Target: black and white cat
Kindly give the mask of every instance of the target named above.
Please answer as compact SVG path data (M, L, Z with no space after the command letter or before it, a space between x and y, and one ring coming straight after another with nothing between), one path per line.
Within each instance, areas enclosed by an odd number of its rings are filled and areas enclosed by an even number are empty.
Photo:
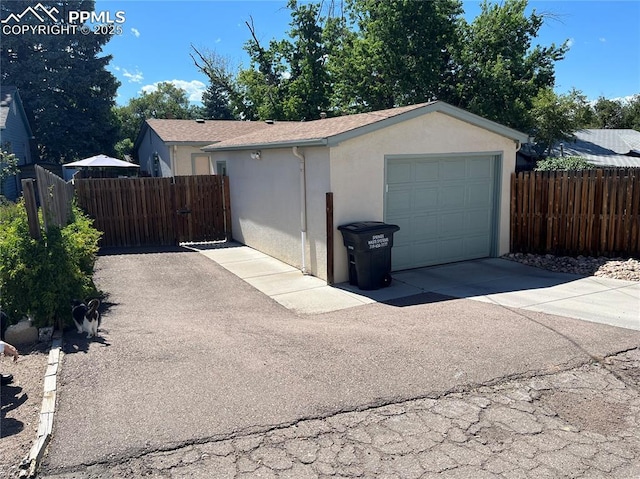
M92 299L86 304L76 300L72 301L72 317L79 333L87 332L87 339L97 335L101 320L98 310L101 302L97 299Z

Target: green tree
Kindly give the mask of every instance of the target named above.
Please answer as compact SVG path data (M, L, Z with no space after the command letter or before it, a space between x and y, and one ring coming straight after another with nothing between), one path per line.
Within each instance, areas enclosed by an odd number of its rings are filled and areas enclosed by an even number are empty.
M530 15L526 15L527 0L507 0L499 5L485 1L481 4L481 13L470 23L460 19L460 47L456 52L456 93L454 103L477 114L520 130L527 131L533 126L528 112L534 99L540 90L553 86L555 82L555 72L554 63L562 59L568 49L566 42L560 46L531 46L544 22L545 16L534 11Z
M543 88L533 100L531 112L531 119L533 126L530 132L535 138L537 152L543 156L548 155L555 144L561 141L568 141L575 138L574 133L587 125L591 111L585 96L580 92L574 89L567 95L558 95L550 88Z
M112 154L116 135L116 127L112 109L119 82L106 69L111 56L100 56L101 48L111 39L109 34L82 35L79 31L54 34L31 33L3 35L0 51L0 61L2 65L0 80L3 84L11 84L19 88L34 134L40 159L55 162L66 162L100 153ZM94 0L60 1L44 0L38 3L48 9L54 7L58 10L58 16L65 18L68 10L94 11ZM34 7L33 1L14 0L0 3L1 18L6 19L12 14L19 15L28 7ZM43 25L53 25L54 20L46 17Z
M5 144L0 147L0 199L3 195L3 192L5 180L10 177L18 173L18 162L19 160L16 155L10 152L11 148L9 144Z
M289 0L288 7L291 11L292 20L290 24L289 39L270 41L268 47L263 46L258 39L253 21L247 23L252 38L244 45L252 60L251 68L239 71L237 82L244 109L243 116L252 119L310 120L319 118L321 113L329 108L329 78L326 66L327 52L323 42L322 18L319 4L303 4L293 0Z
M640 132L640 94L636 94L629 100L624 104L623 109L623 119L622 123L624 128L634 129Z
M324 19L320 17L320 5L308 4L297 4L296 0L291 0L288 5L291 9L292 20L289 34L293 42L285 42L281 44L283 55L288 64L289 78L285 79L285 86L286 90L283 111L285 118L292 120L312 120L320 118L320 112L326 112L329 106L329 94L330 88L328 71L326 65L328 53L323 41L323 28L320 23Z
M235 82L235 75L230 67L228 58L222 57L214 51L206 50L201 51L191 44L192 51L190 54L195 66L209 78L209 84L207 89L203 94L203 116L207 119L235 119L234 108L234 104L237 103L238 97Z
M453 65L451 52L458 47L457 23L462 11L461 2L457 0L435 0L427 2L418 2L410 0L391 0L382 2L375 0L351 0L348 4L350 23L339 19L327 25L327 41L330 48L329 67L333 82L334 95L333 102L337 109L353 112L382 109L432 100L437 98L449 99Z
M250 66L235 73L229 67L229 62L214 52L193 48L191 56L197 68L209 78L209 86L204 98L205 108L212 113L221 113L221 117L232 117L249 120L270 119L301 121L320 118L320 113L329 109L330 81L326 66L327 54L323 39L323 19L320 15L320 5L299 3L295 0L290 0L288 4L292 18L287 40L271 40L267 45L262 45L252 18L246 22L251 37L244 46L251 59Z
M611 100L600 96L593 106L594 112L594 121L592 125L594 128L607 129L614 129L623 128L623 103L619 100Z
M130 99L126 106L118 107L114 110L120 129L120 140L116 147L120 155L129 154L144 121L151 118L172 119L194 119L200 116L201 110L190 104L186 91L168 82L160 82L155 90L150 92L143 92L141 96Z

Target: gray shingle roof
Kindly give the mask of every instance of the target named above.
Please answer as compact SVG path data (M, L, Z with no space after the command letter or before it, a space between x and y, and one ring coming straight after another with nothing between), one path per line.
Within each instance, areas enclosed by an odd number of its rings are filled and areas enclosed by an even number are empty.
M386 126L395 121L399 121L430 112L437 111L448 114L462 120L522 142L526 142L529 138L524 134L485 119L440 101L430 102L378 111L336 117L305 122L275 122L266 129L260 129L247 135L237 136L221 142L207 146L204 150L208 151L246 149L251 148L272 148L289 146L316 145L320 146L333 144L377 129Z
M563 143L564 156L579 156L599 166L634 167L640 167L640 132L632 129L585 129L575 133L576 140ZM553 155L560 156L560 147L558 144L553 151Z
M146 123L150 128L154 130L163 141L167 143L201 143L208 144L223 141L238 136L245 135L270 126L262 122L257 122L226 120L207 120L203 122L198 122L194 120L154 119L149 119Z
M11 104L14 99L17 89L13 86L2 86L0 89L0 128L4 129L6 126L6 122L9 115Z

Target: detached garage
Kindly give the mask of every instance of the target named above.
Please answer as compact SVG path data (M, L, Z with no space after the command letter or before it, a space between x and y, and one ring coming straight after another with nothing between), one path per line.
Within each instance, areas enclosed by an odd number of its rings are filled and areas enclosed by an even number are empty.
M337 226L358 221L383 221L401 226L393 238L392 269L399 270L504 254L509 248L510 173L514 171L516 151L529 138L524 134L439 101L381 111L305 122L269 122L268 128L205 147L216 162L225 162L230 182L233 238L327 281L333 268L335 283L348 280L347 258ZM332 229L327 231L327 192L333 195Z

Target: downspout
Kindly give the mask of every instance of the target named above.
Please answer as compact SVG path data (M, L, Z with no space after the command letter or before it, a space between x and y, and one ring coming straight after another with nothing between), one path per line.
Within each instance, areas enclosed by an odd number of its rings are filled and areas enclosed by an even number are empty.
M295 157L299 159L300 183L300 193L301 215L300 219L301 239L301 260L302 267L301 269L303 274L308 274L306 267L306 251L307 229L306 183L305 164L305 156L299 152L297 146L293 146L292 152Z
M176 173L177 150L177 145L174 144L172 147L171 157L171 161L172 177L174 177L175 179Z

